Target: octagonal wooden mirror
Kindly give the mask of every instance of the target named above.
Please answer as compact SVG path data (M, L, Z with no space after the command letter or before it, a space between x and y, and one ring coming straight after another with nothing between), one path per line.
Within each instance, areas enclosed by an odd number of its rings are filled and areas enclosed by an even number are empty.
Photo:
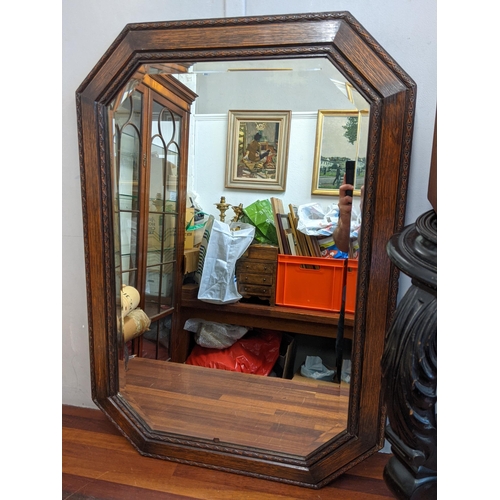
M392 234L403 228L416 94L414 82L349 12L128 24L77 90L77 101L93 400L143 455L315 488L319 488L382 447L385 413L381 398L381 360L385 333L396 305L398 273L386 255L386 244ZM199 176L203 144L212 144L214 155L226 156L225 128L218 132L217 125L192 127L195 122L206 120L202 110L217 102L216 114L227 125L227 110L237 109L212 92L201 98L201 77L189 88L195 75L224 74L218 85L222 95L229 93L235 73L244 71L253 88L262 89L251 74L286 69L308 84L294 88L282 103L275 95L272 107L263 96L247 110L285 109L290 101L292 136L300 122L302 131L314 129L319 110L337 108L332 97L342 85L358 95L343 106L358 110L361 101L368 121L364 155L364 195L355 312L343 318L349 334L351 371L349 383L322 385L302 381L226 372L186 364L193 338L183 329L185 318L194 316L234 324L239 320L247 326L291 332L303 338L332 343L338 332L339 314L312 312L271 305L234 304L214 306L183 296L182 281L183 242L188 171ZM151 299L156 282L151 278L144 306L157 321L170 322L170 355L165 359L149 359L129 353L122 323L121 289L136 271L145 284L153 274L124 264L123 226L134 217L133 197L142 175L153 186L152 166L160 158L175 174L175 189L168 191L168 180L160 184L161 193L143 191L145 211L151 203L161 207L157 220L173 219L174 241L167 262L159 261L157 301ZM121 204L125 195L121 181L126 163L116 159L122 153L115 134L120 127L133 122L133 103L129 99L134 92L144 100L150 91L157 94L143 123L158 123L157 137L165 127L171 140L151 144L130 163L137 166L137 178L130 174L128 208ZM288 179L284 195L302 183L299 175L309 176L306 188L310 194L314 155L303 162L308 133L304 133L288 163ZM212 179L224 178L224 161L217 161ZM323 94L323 101L305 103L305 96ZM154 109L155 104L168 110L168 116ZM278 94L285 94L285 84L278 83ZM163 154L152 150L159 145L166 148ZM142 127L133 125L139 136ZM143 227L142 239L148 241Z

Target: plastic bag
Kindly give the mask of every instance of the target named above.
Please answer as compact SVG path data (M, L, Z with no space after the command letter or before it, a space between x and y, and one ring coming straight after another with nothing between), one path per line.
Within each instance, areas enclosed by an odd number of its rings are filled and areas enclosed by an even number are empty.
M250 334L236 341L231 347L224 349L215 349L205 348L196 344L186 362L186 364L259 375L269 375L275 364L279 355L281 339L281 333L269 330L257 333L254 335Z
M198 212L187 222L186 229L188 231L195 231L199 229L203 228L209 219L210 215L203 212Z
M300 205L297 210L298 224L298 230L307 235L314 236L328 236L332 235L338 223L339 215L339 210L337 205L329 205L326 214L318 203L310 203L308 204Z
M204 226L204 231L200 245L199 250L198 264L194 275L194 279L196 283L200 283L204 265L205 258L212 230L213 224L215 219L213 215L210 215Z
M247 207L243 208L243 213L241 221L252 225L256 227L255 239L260 243L278 246L278 241L277 234L272 207L269 200L258 200Z
M351 360L345 359L344 359L342 364L341 375L341 380L346 383L350 383L351 373Z
M202 265L198 299L206 302L220 304L237 302L243 297L238 293L235 272L236 261L243 255L252 242L255 234L255 228L249 224L241 223L235 223L227 224L214 219L207 241L206 248L200 248L200 258ZM233 227L239 229L231 231Z
M195 333L194 339L197 344L203 347L221 349L229 347L242 337L248 332L248 327L211 322L195 318L193 319L188 319L184 326L185 330Z
M320 357L316 356L307 356L304 363L301 367L301 375L310 378L318 380L323 380L332 381L336 370L330 370L324 366Z
M318 203L311 203L299 206L297 211L298 221L297 229L307 235L319 237L318 241L320 246L322 257L333 258L357 258L359 249L359 233L361 225L361 214L352 206L350 230L350 249L349 253L340 251L336 246L332 236L339 220L339 210L338 205L329 205L326 214Z

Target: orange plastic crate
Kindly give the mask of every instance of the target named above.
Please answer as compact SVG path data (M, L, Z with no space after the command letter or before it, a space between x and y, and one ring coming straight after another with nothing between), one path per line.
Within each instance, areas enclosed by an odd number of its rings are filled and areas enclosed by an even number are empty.
M340 311L342 299L342 291L346 261L342 259L330 259L311 257L305 257L279 254L278 259L276 293L276 304L287 306L336 312Z
M357 280L358 274L358 261L354 259L348 259L346 269L346 291L345 308L345 312L350 313L355 313L356 301Z

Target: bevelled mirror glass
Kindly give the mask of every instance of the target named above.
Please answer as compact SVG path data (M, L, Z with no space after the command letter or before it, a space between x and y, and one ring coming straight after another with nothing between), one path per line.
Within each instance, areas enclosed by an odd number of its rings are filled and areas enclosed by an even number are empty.
M272 16L127 25L78 90L77 101L82 182L93 399L141 454L311 487L319 488L378 449L383 443L384 410L380 395L380 364L385 332L395 307L398 273L386 256L385 243L403 225L416 90L415 84L348 12ZM243 300L232 304L210 304L190 295L184 281L186 210L193 192L212 215L221 196L242 207L259 198L278 197L286 207L297 203L336 202L347 159L356 162L353 210L363 212L357 269L355 307L346 312L311 310ZM278 350L291 375L270 376L204 367L190 362L194 333L186 329L186 321L194 318L247 328L249 342L258 339L267 351ZM231 115L245 117L262 113L262 131L269 116L277 121L287 111L289 141L283 142L274 128L265 135L266 156L286 157L286 170L277 183L279 163L242 162L233 183L227 183L228 151L239 140L230 141ZM327 381L299 376L306 355L321 355L327 365L336 365L344 377ZM343 116L339 129L325 117ZM130 310L138 312L131 321Z

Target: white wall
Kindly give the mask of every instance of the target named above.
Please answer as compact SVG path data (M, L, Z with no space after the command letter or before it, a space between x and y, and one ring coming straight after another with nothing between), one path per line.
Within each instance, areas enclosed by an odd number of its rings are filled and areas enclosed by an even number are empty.
M326 213L329 206L338 202L336 197L311 195L311 190L317 119L317 112L301 113L292 113L289 142L286 191L245 190L224 188L227 145L227 113L220 115L196 115L189 125L195 133L193 160L190 164L188 187L188 193L205 212L218 217L219 213L215 205L224 195L227 203L237 206L241 203L245 207L257 200L265 200L273 196L281 199L287 211L290 203L297 205L309 203L318 203ZM226 213L226 223L235 215L231 208ZM359 209L359 198L355 197L354 206Z
M287 209L290 203L297 205L314 202L322 206L325 212L329 206L338 202L338 197L312 195L311 191L318 113L318 109L338 110L358 109L330 79L341 82L346 80L331 63L323 58L287 61L286 66L292 67L294 71L260 72L200 73L217 67L218 63L205 63L194 67L195 74L187 74L189 86L198 96L192 108L189 167L188 192L204 211L218 217L219 212L214 205L224 195L227 202L235 207L242 203L245 207L257 200L268 199L272 196L280 198ZM228 110L288 110L292 112L289 143L286 149L288 155L286 181L285 192L224 188L228 148L227 136ZM341 156L351 154L354 147L349 148L349 153L340 150L339 142L335 141L335 154ZM359 109L369 109L369 104L356 92ZM226 222L235 215L231 208L226 213ZM366 156L366 140L364 140L365 150L358 154L362 157ZM251 62L245 61L244 66L251 67ZM283 61L277 63L277 67L284 67ZM273 65L270 61L266 61L267 68ZM359 208L359 196L354 202ZM343 139L342 144L348 145L347 141ZM187 75L181 75L181 82Z
M63 218L62 233L62 277L63 291L62 314L62 374L63 380L62 403L80 406L94 406L91 400L82 223L76 120L75 91L127 23L231 16L333 11L347 10L357 19L417 83L417 103L408 197L407 222L411 223L422 213L431 208L427 200L427 188L436 104L436 0L387 0L380 2L365 0L300 0L246 0L191 0L187 2L152 0L145 2L141 0L87 0L83 2L63 0L62 155L63 164L62 187ZM405 289L409 283L403 277L401 289Z

